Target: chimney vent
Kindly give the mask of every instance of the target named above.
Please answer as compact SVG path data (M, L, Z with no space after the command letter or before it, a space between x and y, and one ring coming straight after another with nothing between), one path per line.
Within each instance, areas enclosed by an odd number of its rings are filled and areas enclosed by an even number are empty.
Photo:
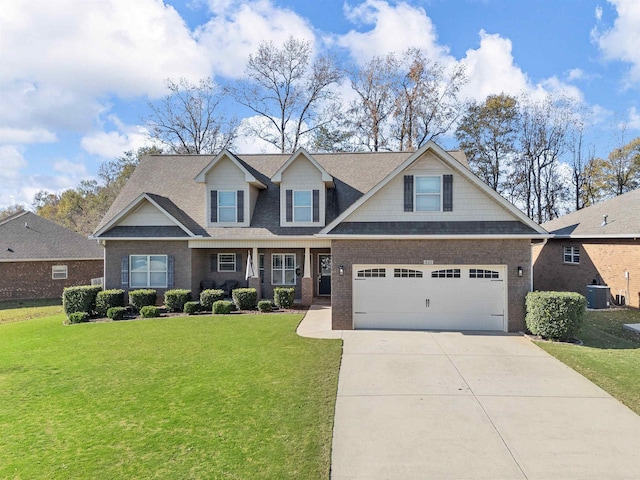
M601 225L601 227L603 227L607 225L607 221L608 215L604 214L606 215L603 215L603 221Z

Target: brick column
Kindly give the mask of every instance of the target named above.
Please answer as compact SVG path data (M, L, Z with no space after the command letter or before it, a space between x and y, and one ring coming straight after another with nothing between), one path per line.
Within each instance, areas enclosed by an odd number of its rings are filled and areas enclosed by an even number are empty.
M255 288L257 293L257 297L258 301L262 299L261 294L262 296L261 287L261 282L259 277L251 277L253 278L249 278L248 282L249 288Z
M313 278L309 277L301 277L302 287L302 305L311 305L313 301Z

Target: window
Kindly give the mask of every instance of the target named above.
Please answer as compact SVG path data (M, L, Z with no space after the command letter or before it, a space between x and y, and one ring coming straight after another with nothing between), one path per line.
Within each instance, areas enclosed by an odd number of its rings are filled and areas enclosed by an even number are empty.
M441 211L441 178L438 176L415 176L415 211Z
M571 264L580 264L580 258L579 247L575 246L564 246L564 263Z
M310 191L293 191L293 222L312 222L312 192Z
M360 270L356 273L358 278L386 278L386 268L372 268L370 269Z
M57 280L67 279L68 277L68 269L67 265L59 265L55 266L52 266L52 279Z
M236 218L237 206L236 202L237 198L237 191L218 191L218 222L237 222Z
M470 269L469 274L469 278L473 278L482 279L482 278L489 279L499 279L499 272L495 271L480 269Z
M218 255L218 266L217 270L220 272L236 272L236 254L232 253L222 253Z
M168 261L166 255L130 255L130 288L148 288L152 287L163 288L167 288L167 267Z
M394 277L397 278L423 278L423 272L418 270L402 268L395 268L394 271Z
M461 278L461 273L460 269L445 269L441 270L431 272L431 277L434 278Z
M272 284L277 285L296 285L296 254L272 254Z
M265 274L265 255L263 254L259 254L259 275L261 282L261 284L264 284Z

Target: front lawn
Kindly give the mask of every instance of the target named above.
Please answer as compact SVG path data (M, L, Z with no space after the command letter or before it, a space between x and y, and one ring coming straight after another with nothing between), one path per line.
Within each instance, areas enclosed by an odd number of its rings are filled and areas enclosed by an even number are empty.
M585 318L585 324L577 336L585 344L581 346L548 342L535 342L542 348L599 386L640 415L640 335L622 328L624 323L640 323L640 311L628 309L588 311Z
M0 478L107 478L316 479L329 477L331 438L341 347L340 340L317 340L298 337L294 331L303 315L287 314L178 317L62 326L63 314L21 322L9 322L0 326Z
M61 298L55 299L33 300L10 300L0 301L0 324L4 323L28 320L45 316L49 316L61 313L63 311Z

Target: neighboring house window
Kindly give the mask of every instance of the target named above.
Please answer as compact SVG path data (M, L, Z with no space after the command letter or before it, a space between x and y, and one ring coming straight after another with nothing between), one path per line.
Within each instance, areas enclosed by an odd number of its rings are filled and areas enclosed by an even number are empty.
M580 264L580 258L579 247L575 246L564 246L564 263L573 264Z
M293 222L312 222L312 192L308 189L303 191L293 191Z
M218 261L218 268L217 268L219 272L236 272L236 254L222 253L217 255Z
M52 266L52 279L57 280L67 279L68 277L68 269L67 265L59 265L55 266Z
M272 254L272 284L277 285L296 285L296 254Z
M229 222L233 223L236 222L237 204L236 202L237 198L237 191L218 191L218 217L217 215L218 222Z
M259 275L261 282L261 284L264 284L265 276L265 255L263 254L259 254Z
M415 176L415 211L441 211L441 177L437 176Z
M152 287L161 288L166 288L168 283L167 279L168 267L168 259L167 255L130 255L130 288L148 288Z

